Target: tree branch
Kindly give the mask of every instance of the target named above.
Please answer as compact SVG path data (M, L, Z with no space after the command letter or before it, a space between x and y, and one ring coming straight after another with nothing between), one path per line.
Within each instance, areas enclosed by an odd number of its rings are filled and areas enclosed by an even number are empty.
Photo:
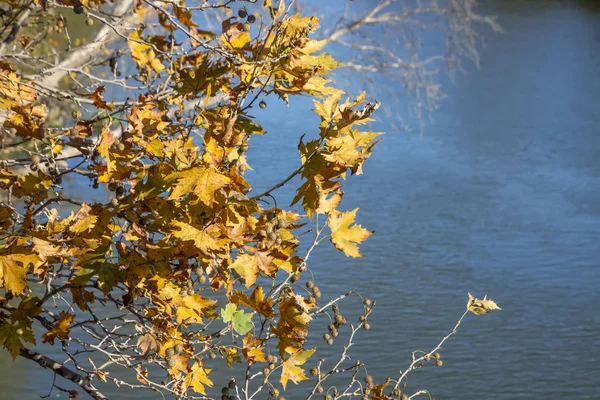
M44 368L50 369L56 374L78 385L94 399L99 400L109 399L91 384L89 377L85 377L77 373L44 355L43 355L32 350L22 348L20 351L20 356L35 362Z

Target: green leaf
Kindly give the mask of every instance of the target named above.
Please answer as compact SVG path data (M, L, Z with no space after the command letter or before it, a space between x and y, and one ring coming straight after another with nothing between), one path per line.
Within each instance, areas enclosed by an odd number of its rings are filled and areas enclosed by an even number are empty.
M247 333L251 330L253 326L251 322L252 318L252 314L245 313L245 312L240 310L234 313L233 318L233 329L241 335L245 335Z
M231 321L233 329L239 334L243 335L249 332L252 328L252 313L247 313L242 310L237 310L237 306L232 303L228 303L225 309L221 309L221 314L223 321L227 323Z
M230 303L224 308L226 309L221 309L221 315L224 322L231 322L233 316L237 309L237 305Z

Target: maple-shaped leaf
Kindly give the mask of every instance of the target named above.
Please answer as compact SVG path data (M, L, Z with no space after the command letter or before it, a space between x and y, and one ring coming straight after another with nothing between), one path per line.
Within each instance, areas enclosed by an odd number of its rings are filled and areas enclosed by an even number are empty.
M64 340L68 339L70 331L70 326L76 317L72 314L67 313L63 311L60 313L58 322L54 326L51 330L42 335L43 341L45 343L50 342L53 346L55 338L57 338L60 340Z
M213 168L201 166L197 166L186 170L176 172L166 177L168 183L176 182L173 187L173 190L168 199L179 199L191 193L195 194L199 200L205 204L210 205L215 202L215 193L230 182L230 178L221 174Z
M235 291L230 298L231 302L238 305L243 305L248 307L268 318L272 317L274 313L273 310L273 303L272 299L268 298L265 301L265 294L263 289L261 285L256 285L256 286L250 297L245 293L241 291Z
M225 308L221 310L221 314L223 321L227 323L231 322L233 328L238 334L243 335L249 332L252 328L252 314L245 313L243 310L238 310L236 305L232 303L228 303Z
M261 271L268 276L273 277L277 270L273 263L273 257L265 252L256 252L253 254L240 254L229 268L234 269L245 281L245 286L249 289L255 282Z
M379 384L375 386L372 390L371 399L374 400L392 400L392 397L389 396L384 393L384 390L389 386L389 382L384 382L386 383Z
M92 94L78 93L78 95L89 98L93 99L93 103L97 108L106 110L111 111L114 109L114 103L107 103L103 98L103 93L107 87L104 86L99 86Z
M152 333L148 333L139 337L137 342L137 346L141 350L143 355L145 355L152 351L156 351L159 349L160 345L156 336Z
M247 360L250 365L259 362L267 362L263 349L264 349L263 342L264 340L257 338L253 338L249 332L243 339L243 345L242 352L244 356Z
M35 344L35 339L32 329L24 328L17 323L15 324L4 323L0 325L0 345L8 350L13 358L13 359L17 357L23 347L21 340L34 344Z
M232 18L227 19L222 22L222 28L223 34L221 39L225 46L231 49L241 50L251 41L251 37L249 32L245 31L244 26L241 22L235 22L235 17L230 17Z
M482 300L474 298L469 292L467 297L469 297L467 305L467 309L473 313L477 315L485 315L494 310L502 310L493 300L487 299L487 294Z
M185 320L188 323L202 323L202 318L208 311L213 309L216 304L214 300L206 298L197 294L184 296L177 303L177 321L182 324Z
M24 290L27 284L26 275L30 264L39 264L41 261L36 254L27 254L19 253L7 254L3 252L0 255L0 288L5 287L7 291L17 295L23 293Z
M217 239L210 235L210 232L206 230L200 230L186 223L179 221L174 221L170 224L174 227L178 228L178 230L174 230L171 234L175 237L183 241L192 241L197 249L206 254L219 250L221 247L218 242Z
M358 208L348 212L333 212L328 219L328 224L331 230L331 241L337 249L343 252L350 257L362 257L359 251L357 244L362 242L368 238L373 232L368 231L359 225L354 225L356 213Z
M128 44L131 52L131 56L139 67L146 71L153 70L158 73L166 68L157 57L151 45L143 41L138 31L134 31L129 37Z
M199 362L195 362L191 368L191 372L186 375L186 386L192 388L196 392L205 395L205 386L212 387L214 383L208 378L208 374L211 370L203 367Z
M21 326L30 328L32 324L32 318L40 314L43 310L38 306L39 298L35 296L28 296L23 298L16 309L11 313L11 320L18 323Z
M241 358L239 354L238 349L233 347L223 347L221 350L226 353L225 354L225 358L227 363L230 368L232 368L234 362L239 363L241 363Z
M312 318L308 313L308 305L302 297L290 296L279 301L279 318L275 327L271 326L271 332L277 336L278 340L277 347L282 358L289 347L300 348L304 342L308 331L309 323Z
M305 372L300 366L306 363L307 360L315 353L316 349L306 350L300 350L290 347L286 349L286 353L290 353L289 357L282 362L282 372L280 382L285 390L288 381L290 380L297 384L302 381L308 379L305 374Z

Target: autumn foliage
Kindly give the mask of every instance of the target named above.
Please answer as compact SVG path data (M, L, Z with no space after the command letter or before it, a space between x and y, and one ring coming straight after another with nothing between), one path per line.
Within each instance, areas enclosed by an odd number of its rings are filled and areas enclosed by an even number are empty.
M374 304L365 299L360 320L350 326L335 304L353 292L325 302L308 269L309 251L326 240L348 257L362 257L358 246L373 233L355 223L358 209L347 210L343 202L343 182L361 172L381 134L366 127L379 104L367 101L366 93L350 96L332 85L331 73L340 64L322 49L327 42L310 38L319 25L318 18L296 14L289 2L262 0L256 5L231 1L221 4L139 1L126 10L135 22L117 38L124 46L105 45L86 69L67 69L60 87L45 87L45 63L38 71L7 56L0 61L0 109L9 144L20 149L19 157L2 159L0 185L5 197L0 206L0 345L14 357L34 358L31 348L40 342L58 346L73 360L69 372L59 373L95 398L106 398L92 382L112 382L118 386L143 387L179 398L207 394L215 384L224 385L223 396L246 398L279 398L287 387L316 375L309 397L324 391L336 398L344 389L327 389L326 379L344 369L352 381L344 394L377 398L402 397L401 380L379 384L356 377L363 367L342 356L334 368L324 370L304 344L312 326L319 317L329 328L328 343L346 328L353 334L367 323ZM251 113L271 101L293 102L296 95L311 96L320 122L298 141L298 168L283 175L279 184L262 193L255 193L245 176L251 168L245 155L255 136L266 133ZM52 33L37 30L35 22L6 45L46 61L49 46L67 34L68 18L84 18L100 25L116 26L103 1L37 1L24 13ZM210 374L215 362L246 369L245 383ZM277 190L298 175L301 179L291 206L276 203ZM221 28L213 31L200 26L199 13L216 9L222 12ZM103 370L108 366L135 372L133 381ZM85 201L75 188L84 178L91 188ZM486 299L470 305L480 314L492 309ZM106 96L106 85L119 86L123 95ZM132 74L120 77L119 64L136 68ZM300 238L308 241L308 254L299 254ZM61 58L79 49L71 44ZM16 14L19 1L12 2Z

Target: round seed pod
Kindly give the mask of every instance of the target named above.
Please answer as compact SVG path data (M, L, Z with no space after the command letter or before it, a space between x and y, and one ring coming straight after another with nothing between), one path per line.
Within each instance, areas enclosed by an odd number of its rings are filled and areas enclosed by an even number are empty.
M275 398L278 396L279 396L279 390L275 388L271 388L269 392L270 395Z
M255 22L256 21L256 17L254 15L250 14L247 18L247 22L251 24Z
M86 25L88 26L92 26L94 25L94 21L93 19L88 17L86 20Z
M367 299L364 299L363 303L365 304L363 305L369 306L373 303L372 302L370 299L366 298Z
M331 337L328 341L327 339L327 344L330 345L332 345L334 341L333 340Z
M320 385L318 385L316 389L316 392L320 394L324 392L324 388Z
M291 283L295 283L300 279L298 274L293 274L290 279Z
M238 11L238 16L241 18L245 18L247 17L247 13L245 9L244 10L243 8Z
M312 289L314 286L314 281L308 281L306 282L306 286L308 289Z
M178 355L179 354L183 352L183 345L181 344L177 344L175 347L175 351Z
M441 367L443 365L443 361L441 359L437 359L436 362L436 366Z
M335 338L339 336L339 333L337 329L335 329L331 331L331 335L334 339Z
M318 369L316 367L312 367L310 370L310 375L313 376L317 376L318 374Z
M229 383L228 381L228 385L229 389L235 389L236 385L235 379L232 377L231 376Z
M213 360L216 359L216 354L213 352L209 352L209 356L208 354L209 359Z
M165 351L166 357L173 357L175 355L175 351L173 347L169 348Z
M344 317L340 314L336 314L334 319L335 323L340 324L338 325L342 325L346 322L344 322Z
M323 336L324 340L327 341L330 339L331 339L331 335L327 333L326 332Z
M364 323L363 328L365 330L370 330L370 324L368 323Z
M267 107L267 103L263 100L261 102L260 100L259 106L261 109L265 109Z
M168 366L170 367L174 367L176 364L176 360L172 358L169 358L167 361Z
M271 370L267 367L264 367L262 371L263 375L267 376L268 374L269 376L270 371Z

